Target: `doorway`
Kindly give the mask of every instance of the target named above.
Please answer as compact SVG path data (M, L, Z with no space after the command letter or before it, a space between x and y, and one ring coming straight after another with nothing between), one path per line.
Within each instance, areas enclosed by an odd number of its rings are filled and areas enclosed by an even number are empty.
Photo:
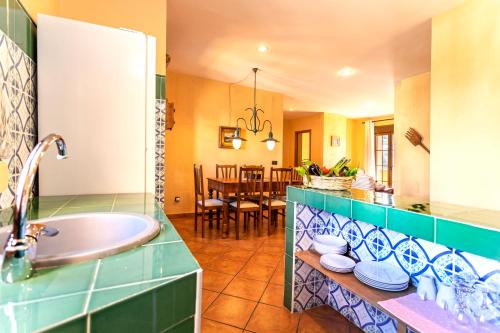
M295 133L295 166L300 166L302 161L311 159L311 129L307 130L297 131Z
M392 180L394 164L394 142L393 138L394 132L394 125L387 125L385 126L375 126L375 155L376 177L376 181L390 187L392 184Z

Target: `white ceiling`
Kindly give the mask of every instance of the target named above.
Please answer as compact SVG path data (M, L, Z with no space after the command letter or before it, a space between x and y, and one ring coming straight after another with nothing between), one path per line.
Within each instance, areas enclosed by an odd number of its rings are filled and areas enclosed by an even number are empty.
M168 0L167 39L167 49L172 58L169 68L171 70L227 82L235 82L247 77L241 84L252 86L253 81L250 75L252 66L262 69L257 78L259 88L280 92L285 95L285 110L331 112L355 118L393 113L394 81L430 70L430 45L431 31L430 18L463 2L463 0L281 0L252 1L246 0ZM339 77L336 72L345 65L358 69L358 74L348 78ZM257 49L262 42L269 47L268 53L260 53Z

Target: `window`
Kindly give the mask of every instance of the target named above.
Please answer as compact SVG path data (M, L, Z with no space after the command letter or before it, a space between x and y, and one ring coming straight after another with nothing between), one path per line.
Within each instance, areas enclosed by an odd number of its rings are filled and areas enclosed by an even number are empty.
M394 164L394 146L393 141L394 125L387 125L385 126L375 126L375 155L376 177L376 181L383 184L387 186L392 186L392 176Z

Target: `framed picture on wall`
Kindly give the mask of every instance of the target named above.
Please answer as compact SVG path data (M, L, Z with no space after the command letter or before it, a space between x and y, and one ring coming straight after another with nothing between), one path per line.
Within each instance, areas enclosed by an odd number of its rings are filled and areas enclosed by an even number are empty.
M331 136L331 146L334 147L340 146L341 140L342 139L338 136Z
M219 148L230 149L234 149L232 143L232 138L237 127L219 126ZM240 128L241 132L240 134L244 139L244 131ZM245 148L243 144L241 148Z

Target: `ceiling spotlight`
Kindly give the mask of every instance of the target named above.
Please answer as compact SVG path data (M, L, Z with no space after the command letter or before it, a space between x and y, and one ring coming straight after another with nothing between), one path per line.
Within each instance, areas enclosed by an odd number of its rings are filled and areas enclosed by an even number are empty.
M259 52L264 53L268 52L268 50L269 50L267 46L263 44L260 44L258 48Z
M357 73L357 70L353 68L347 66L342 68L337 71L337 75L344 77L348 77L352 76Z

